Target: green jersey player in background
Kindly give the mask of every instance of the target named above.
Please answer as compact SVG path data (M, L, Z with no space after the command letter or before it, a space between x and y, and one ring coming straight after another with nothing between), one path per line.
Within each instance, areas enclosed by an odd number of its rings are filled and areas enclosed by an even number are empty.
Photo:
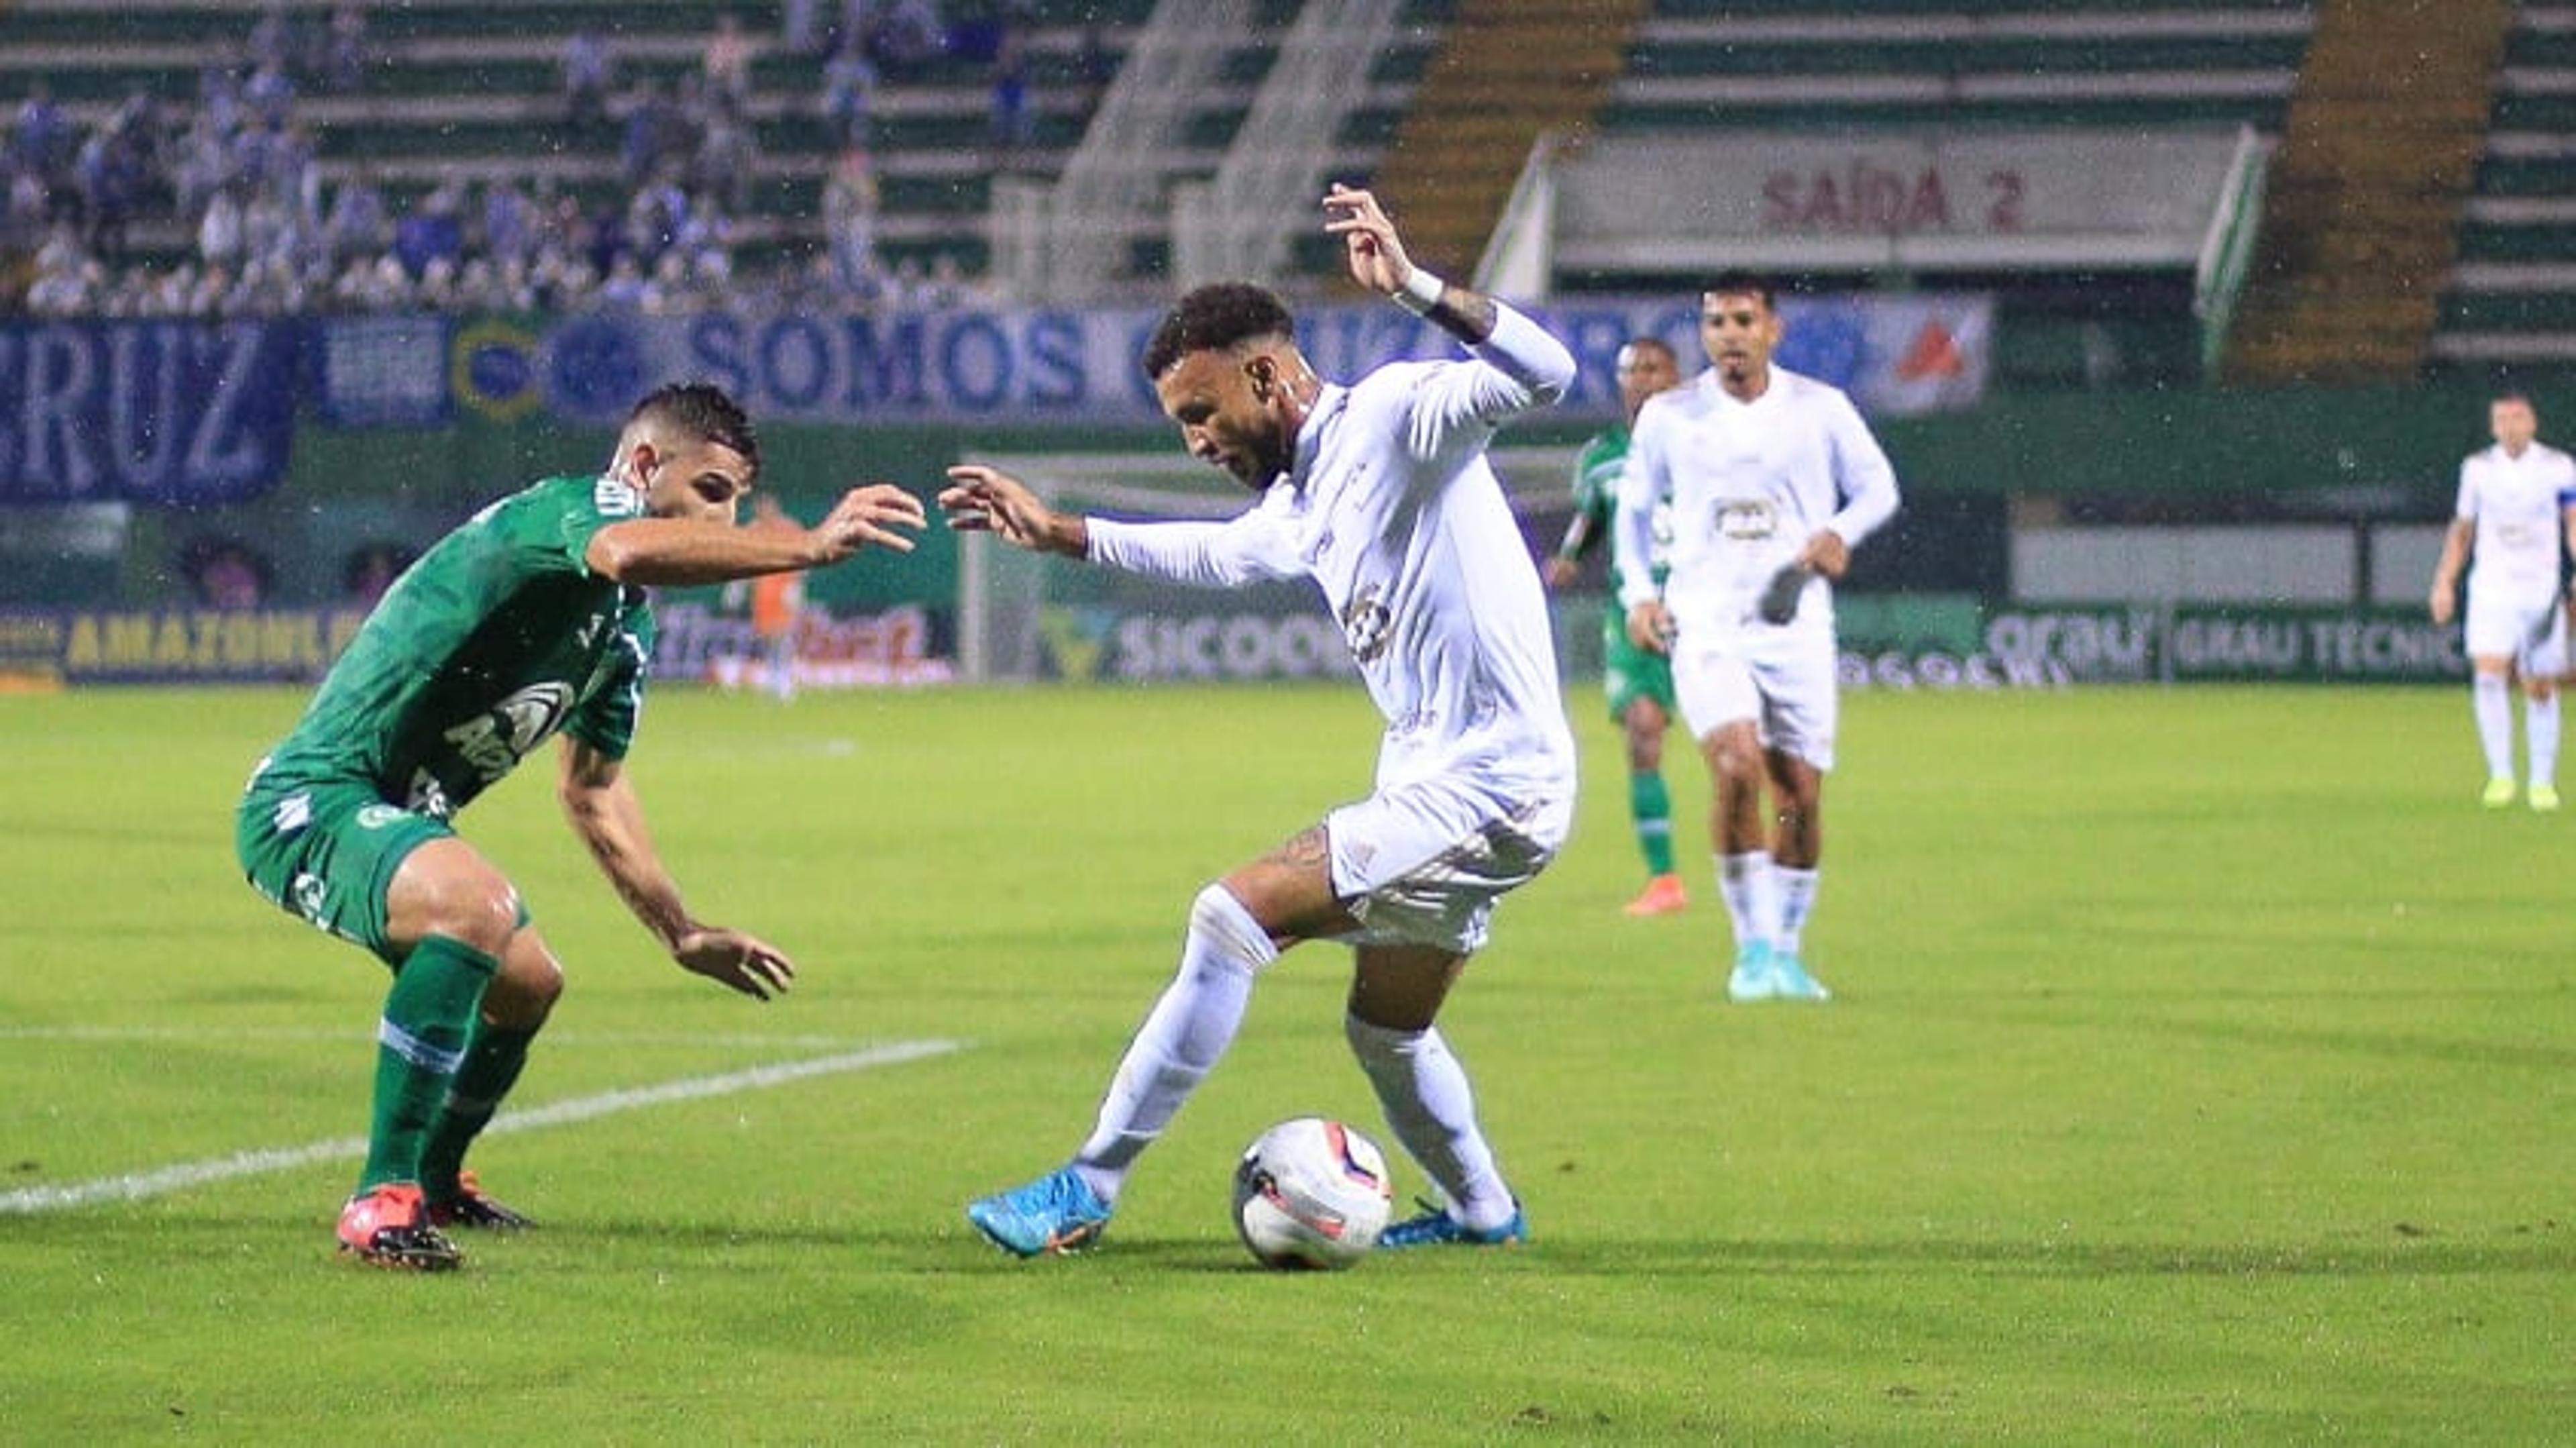
M558 792L569 820L627 905L682 967L757 999L786 988L795 968L773 945L692 915L654 849L623 761L634 738L655 628L646 586L691 586L837 563L870 544L908 552L912 540L888 529L923 525L921 502L891 483L852 488L814 528L741 529L735 512L759 472L757 440L740 407L717 387L689 384L655 390L634 408L604 474L549 478L488 506L429 550L391 586L327 676L297 726L256 768L237 815L237 850L252 886L274 903L377 954L394 972L381 1018L368 1158L337 1228L341 1248L374 1265L439 1270L462 1260L443 1227L518 1227L527 1220L483 1194L463 1167L464 1152L508 1091L563 985L563 972L509 879L451 829L450 817L560 731Z
M1657 915L1685 909L1688 895L1674 867L1669 793L1661 772L1662 745L1675 707L1669 658L1635 646L1627 636L1614 565L1603 625L1604 679L1611 715L1625 733L1631 820L1650 878L1643 892L1624 908L1632 916ZM1647 399L1678 384L1680 375L1675 349L1660 339L1644 335L1627 342L1616 356L1616 375L1625 421L1592 438L1579 457L1574 476L1575 513L1555 554L1543 566L1542 579L1550 590L1562 589L1577 577L1582 559L1607 539L1632 425ZM1659 584L1668 565L1660 545L1652 566ZM1669 520L1661 520L1657 537L1669 542Z

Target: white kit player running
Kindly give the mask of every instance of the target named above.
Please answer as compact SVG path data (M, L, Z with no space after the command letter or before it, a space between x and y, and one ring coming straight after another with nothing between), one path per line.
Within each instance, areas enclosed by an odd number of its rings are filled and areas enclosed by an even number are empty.
M1844 575L1852 548L1895 513L1900 496L1891 464L1846 396L1830 385L1772 364L1782 329L1768 282L1731 272L1716 279L1701 296L1701 339L1712 366L1693 380L1647 401L1637 420L1622 479L1613 539L1632 640L1671 654L1676 701L1707 762L1715 793L1711 832L1737 952L1727 988L1733 1000L1827 1000L1831 993L1804 968L1800 940L1820 879L1822 777L1833 765L1838 703L1831 581ZM1667 501L1671 516L1670 573L1659 591L1648 568L1654 510ZM1771 789L1773 828L1765 838L1764 785Z
M954 467L940 501L956 527L990 530L1006 543L1209 587L1305 576L1317 585L1386 724L1373 793L1200 891L1192 907L1178 971L1127 1047L1088 1138L1065 1167L969 1205L968 1219L993 1242L1022 1257L1080 1249L1103 1231L1129 1170L1236 1036L1255 976L1298 940L1336 938L1356 948L1344 1031L1400 1142L1438 1189L1442 1202L1384 1232L1379 1246L1500 1245L1526 1238L1525 1220L1477 1120L1469 1080L1433 1021L1503 894L1534 877L1558 851L1572 822L1577 770L1539 577L1484 452L1499 425L1562 397L1576 373L1570 353L1526 316L1411 265L1392 224L1370 193L1336 186L1323 202L1355 279L1467 343L1472 361L1390 363L1345 388L1318 380L1294 341L1291 315L1270 291L1242 282L1199 287L1179 300L1146 347L1141 364L1189 449L1260 495L1232 521L1124 523L1051 511L1015 480L980 465Z
M2566 669L2567 614L2560 590L2562 539L2576 549L2576 464L2567 453L2537 441L2537 411L2522 393L2506 393L2490 403L2490 429L2495 444L2463 460L2452 524L2446 534L2430 597L2430 613L2437 625L2451 622L2461 569L2470 562L2464 641L2472 662L2474 713L2489 776L2481 800L2490 810L2508 807L2518 793L2513 764L2510 685L2517 674L2523 685L2529 806L2545 813L2561 807L2554 773L2561 735L2556 684Z

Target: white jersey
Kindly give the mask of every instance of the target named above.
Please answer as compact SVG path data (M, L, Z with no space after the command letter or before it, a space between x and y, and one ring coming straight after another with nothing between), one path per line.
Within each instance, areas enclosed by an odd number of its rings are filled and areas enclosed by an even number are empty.
M1671 518L1670 572L1660 595L1681 631L1759 627L1756 607L1765 588L1819 530L1829 529L1854 546L1895 512L1900 497L1891 464L1844 393L1827 383L1773 365L1767 390L1750 402L1740 401L1723 391L1714 368L1646 402L1637 420L1623 473L1613 534L1625 608L1659 597L1645 562L1652 552L1655 506L1669 499ZM1810 581L1792 627L1831 628L1830 586L1820 577Z
M2566 452L2534 441L2516 458L2497 445L2468 456L2462 464L2454 517L2475 523L2469 584L2472 596L2487 595L2499 601L2518 599L2555 599L2559 581L2564 508L2576 504L2576 462Z
M1576 757L1557 677L1550 622L1535 567L1484 450L1501 423L1562 397L1576 371L1570 352L1529 319L1499 304L1496 331L1466 362L1400 362L1381 367L1350 387L1324 386L1299 432L1293 463L1246 513L1226 522L1088 522L1091 560L1183 583L1225 587L1262 579L1311 577L1338 623L1367 688L1387 722L1377 769L1379 790L1460 769L1571 799Z

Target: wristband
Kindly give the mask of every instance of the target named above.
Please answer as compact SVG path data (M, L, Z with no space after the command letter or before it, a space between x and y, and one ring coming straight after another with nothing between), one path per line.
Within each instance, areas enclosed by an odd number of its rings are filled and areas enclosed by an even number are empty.
M1413 268L1401 288L1391 294L1391 299L1399 306L1418 317L1425 317L1440 303L1447 289L1446 282L1428 270L1417 266Z

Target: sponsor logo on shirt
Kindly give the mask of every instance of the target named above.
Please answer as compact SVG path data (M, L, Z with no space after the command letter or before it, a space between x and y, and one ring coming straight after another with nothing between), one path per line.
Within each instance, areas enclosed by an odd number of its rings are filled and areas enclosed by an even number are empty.
M1769 499L1737 499L1720 503L1717 518L1717 533L1723 538L1733 541L1761 541L1773 537L1779 527L1776 513Z
M605 474L595 479L593 491L594 507L604 516L619 518L642 516L644 509L644 498L640 491L619 477Z
M548 681L527 686L509 696L486 713L450 728L443 736L487 782L497 780L510 771L533 748L563 724L573 700L572 689L562 682Z

